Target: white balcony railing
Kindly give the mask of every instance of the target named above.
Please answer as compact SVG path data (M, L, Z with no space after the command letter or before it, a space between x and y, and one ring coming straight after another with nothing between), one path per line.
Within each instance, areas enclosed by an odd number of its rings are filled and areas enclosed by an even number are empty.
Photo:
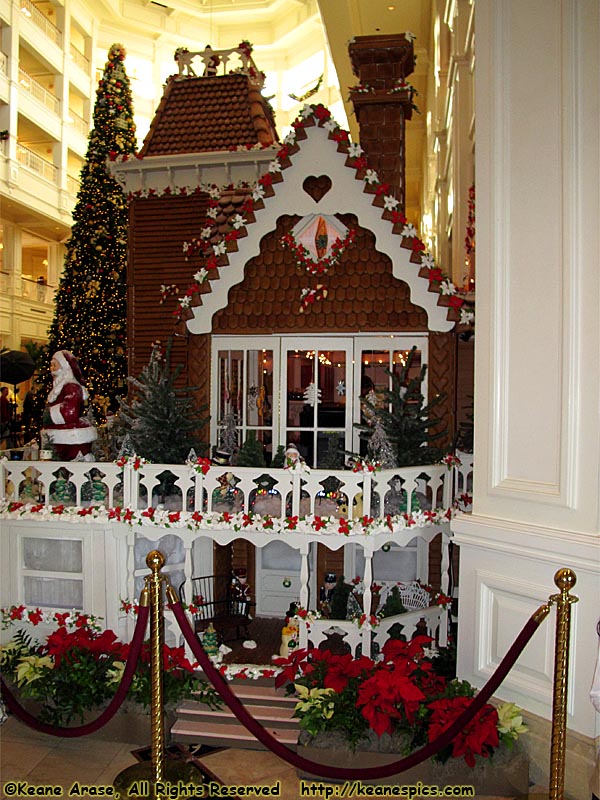
M129 462L124 469L112 462L4 461L7 483L0 484L0 500L41 502L45 504L56 502L56 477L59 472L64 478L60 495L60 505L79 507L95 505L128 507L135 513L150 508L183 514L203 514L212 520L215 515L253 514L278 519L316 516L333 520L371 517L389 531L387 517L418 515L453 505L454 472L441 465L406 467L378 472L339 470L294 471L283 469L211 466L206 474L186 466L143 463L136 471ZM93 498L89 496L91 474L96 482Z
M53 164L36 153L22 145L17 144L17 160L20 164L33 172L37 173L41 177L54 184L58 184L58 168Z
M76 197L79 190L80 184L79 179L67 174L66 179L66 188L68 193Z
M19 72L19 81L20 87L48 109L48 110L57 115L60 113L60 100L43 86L36 80L22 69L20 67Z
M89 70L89 61L86 56L82 53L71 43L69 53L71 61L79 68L87 74Z
M32 22L37 28L43 32L46 37L59 46L61 45L62 39L61 31L39 10L31 0L20 0L19 4L22 14Z
M55 288L32 279L22 278L22 298L31 300L50 305L54 301Z
M76 132L85 138L89 132L89 126L87 122L80 116L71 110L69 110L69 122L73 127Z

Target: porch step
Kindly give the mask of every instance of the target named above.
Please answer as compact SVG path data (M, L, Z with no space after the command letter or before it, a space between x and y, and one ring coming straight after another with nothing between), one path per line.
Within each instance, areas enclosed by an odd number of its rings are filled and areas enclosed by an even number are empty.
M180 704L176 710L176 721L171 730L171 738L175 742L202 744L219 747L234 747L242 749L267 749L238 720L224 703L219 709L211 709L206 704L191 699ZM283 690L275 689L273 679L261 679L256 681L244 680L233 680L230 685L235 694L247 708L254 718L280 742L295 749L299 732L298 720L293 717L294 707L297 701L295 697L286 696Z

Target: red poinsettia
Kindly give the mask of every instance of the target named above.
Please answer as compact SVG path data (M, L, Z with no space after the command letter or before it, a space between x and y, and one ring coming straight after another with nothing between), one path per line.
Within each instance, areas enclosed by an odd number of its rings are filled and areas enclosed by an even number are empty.
M452 743L452 757L459 757L463 756L467 765L473 768L475 764L475 754L487 758L499 744L499 740L497 727L498 719L497 710L487 703L465 727ZM430 703L428 707L433 711L428 732L429 741L436 739L470 704L472 698L462 697L443 698Z
M393 719L399 719L403 717L411 724L415 714L425 696L415 683L406 675L400 675L397 670L379 669L372 676L361 684L358 691L357 704L373 730L380 736L385 732L391 734L393 729Z

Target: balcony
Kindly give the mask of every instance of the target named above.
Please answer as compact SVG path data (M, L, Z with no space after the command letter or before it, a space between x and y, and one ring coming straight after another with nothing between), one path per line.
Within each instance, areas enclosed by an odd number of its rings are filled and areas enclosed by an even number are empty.
M51 41L55 44L60 47L62 43L62 34L60 30L48 20L48 19L35 5L31 0L20 0L21 13L27 18Z
M50 183L58 185L58 168L53 164L25 146L17 144L17 162Z
M90 63L86 56L82 53L72 44L70 44L69 56L72 63L85 73L88 74L90 67Z
M89 556L82 574L82 605L88 613L102 614L113 629L123 624L118 597L134 597L140 590L147 550L157 546L167 554L167 568L174 583L211 571L213 546L243 540L255 546L257 614L262 603L264 616L281 616L292 600L316 609L319 597L315 581L317 544L332 552L341 551L350 575L362 575L365 587L365 603L370 602L371 581L389 583L390 563L399 565L394 581L417 579L448 591L450 520L454 491L460 491L472 478L472 462L450 469L440 464L378 471L303 470L209 466L205 474L201 466L148 464L132 458L123 466L107 462L0 461L0 513L7 537L17 545L23 536L49 552L58 540L75 539ZM404 624L415 624L422 618L442 635L442 609L434 604L402 619ZM21 577L13 571L4 575L13 595L27 602ZM56 582L53 567L42 559L36 566L38 579ZM370 639L365 629L352 635L368 651ZM441 542L441 555L431 562L430 547L435 540ZM53 607L71 604L54 596ZM103 586L95 601L94 586ZM381 636L387 635L387 626L381 627Z
M20 88L44 106L50 112L58 116L60 113L60 100L43 86L36 80L22 69L20 67L19 72L19 82Z

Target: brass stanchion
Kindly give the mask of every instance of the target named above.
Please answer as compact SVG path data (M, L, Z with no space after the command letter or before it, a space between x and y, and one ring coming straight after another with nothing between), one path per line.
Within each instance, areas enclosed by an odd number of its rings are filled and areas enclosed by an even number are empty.
M571 608L572 604L580 598L568 594L577 581L575 573L570 568L562 568L555 574L554 580L561 593L550 596L550 602L555 603L557 608L555 644L554 676L549 789L549 800L564 800L564 783L567 719L567 701Z
M150 607L151 705L150 713L151 723L151 761L139 763L125 769L115 778L114 787L121 798L150 798L167 795L172 786L188 785L187 795L190 795L190 785L197 786L203 784L203 775L193 764L180 760L165 758L165 740L163 672L164 628L163 597L162 587L165 583L168 602L175 602L179 599L167 576L160 574L166 560L160 551L154 550L147 555L146 563L153 573L145 578L145 586L140 597L140 605Z

